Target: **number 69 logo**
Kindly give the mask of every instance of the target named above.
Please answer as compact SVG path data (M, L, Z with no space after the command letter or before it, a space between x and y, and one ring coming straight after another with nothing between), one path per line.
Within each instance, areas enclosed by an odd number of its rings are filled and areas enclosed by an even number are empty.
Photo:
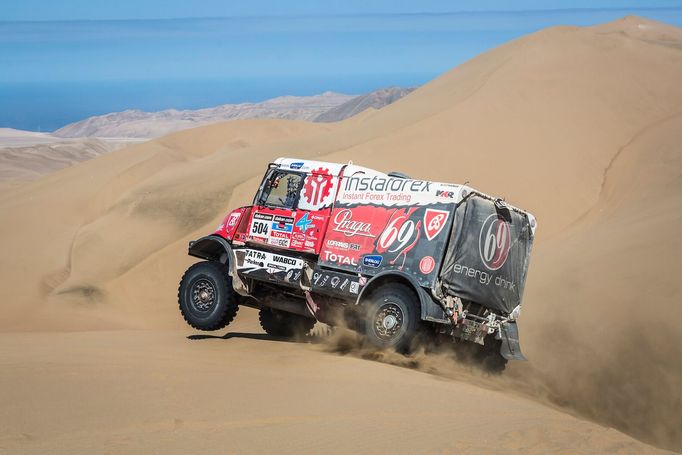
M506 261L511 245L511 236L508 224L502 219L497 217L497 214L491 214L484 222L481 228L479 239L479 254L485 266L491 270L497 270L503 266Z
M378 251L380 252L387 251L392 253L400 251L406 246L412 238L415 232L415 223L405 215L401 215L392 219L380 236L378 243ZM397 246L391 249L392 246L397 243Z

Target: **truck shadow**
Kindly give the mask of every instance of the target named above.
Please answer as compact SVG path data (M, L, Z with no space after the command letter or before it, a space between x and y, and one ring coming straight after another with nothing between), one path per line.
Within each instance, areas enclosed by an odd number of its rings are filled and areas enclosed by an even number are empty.
M277 342L296 343L311 343L313 337L306 337L300 340L288 338L272 336L264 333L231 332L229 332L221 336L204 334L196 334L187 336L187 340L195 340L218 339L227 340L235 338Z

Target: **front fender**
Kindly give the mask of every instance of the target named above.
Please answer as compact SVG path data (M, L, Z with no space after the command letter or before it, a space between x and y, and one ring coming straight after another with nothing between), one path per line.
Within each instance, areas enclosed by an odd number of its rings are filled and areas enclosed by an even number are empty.
M195 257L206 260L220 262L227 265L229 270L229 274L232 279L232 284L235 291L242 296L249 296L249 290L238 274L237 267L236 257L229 242L223 237L216 235L209 235L196 240L197 241L189 241L188 254Z
M188 251L188 255L211 261L221 262L227 264L232 252L232 248L226 239L217 235L209 235L189 242Z

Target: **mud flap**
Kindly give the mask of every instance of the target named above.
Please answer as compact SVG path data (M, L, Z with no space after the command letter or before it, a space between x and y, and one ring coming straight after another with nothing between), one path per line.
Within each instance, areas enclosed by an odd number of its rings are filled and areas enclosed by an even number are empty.
M517 323L513 322L509 322L501 325L497 335L502 342L500 352L503 357L508 360L528 360L522 353L520 348Z

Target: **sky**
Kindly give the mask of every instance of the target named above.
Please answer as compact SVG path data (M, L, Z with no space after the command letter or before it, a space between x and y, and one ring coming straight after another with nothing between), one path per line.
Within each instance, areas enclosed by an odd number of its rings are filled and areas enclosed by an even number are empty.
M575 1L571 2L522 0L512 1L358 1L240 1L120 0L116 1L74 0L4 0L0 7L0 126L36 130L51 130L85 117L132 108L147 110L206 107L231 102L258 101L280 95L311 95L329 90L357 94L392 85L416 86L501 43L552 25L590 25L636 14L682 26L682 0L621 1L611 0Z

